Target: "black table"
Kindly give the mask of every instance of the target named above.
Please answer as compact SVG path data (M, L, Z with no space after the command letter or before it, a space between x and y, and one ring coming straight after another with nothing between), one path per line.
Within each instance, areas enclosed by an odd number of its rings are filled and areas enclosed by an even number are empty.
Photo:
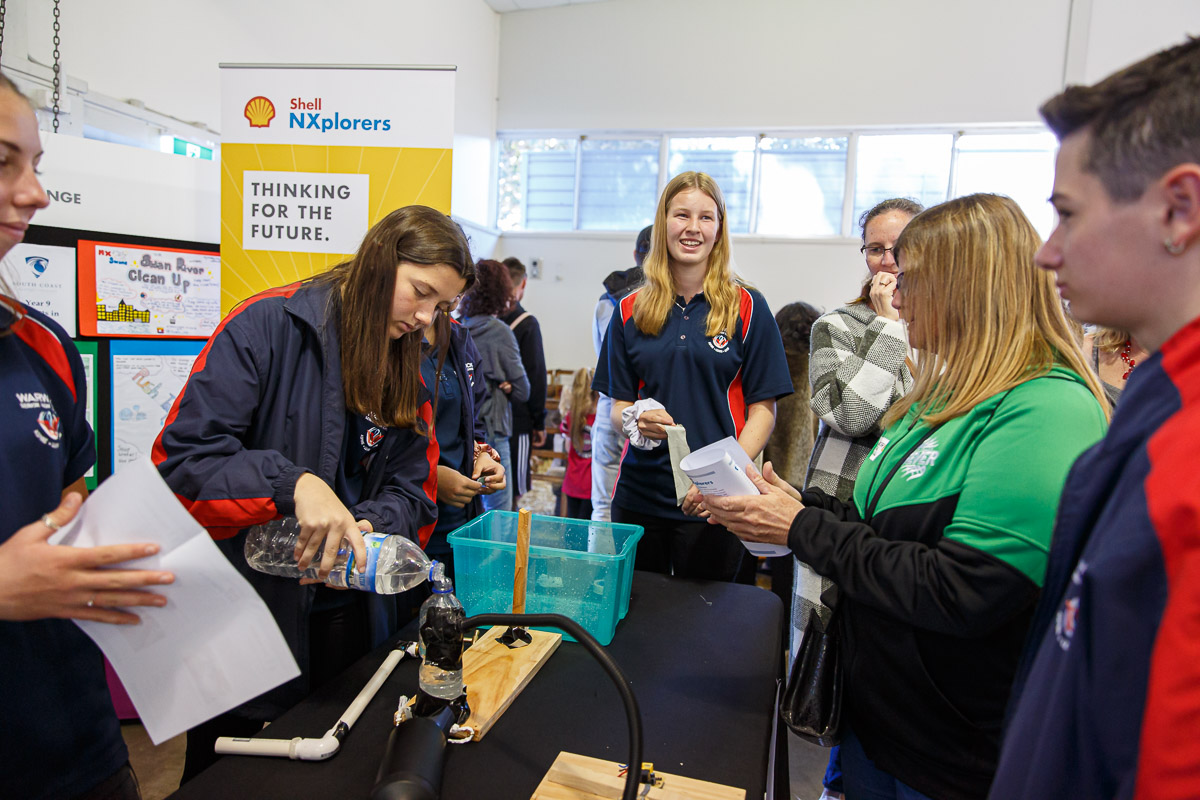
M783 607L776 595L755 587L678 579L637 571L629 611L607 649L630 680L640 706L644 733L644 759L660 770L746 789L748 800L763 798L773 743L776 693L782 676ZM628 756L627 722L617 691L598 663L579 645L565 640L481 742L448 746L442 791L443 799L530 798L560 750L624 763ZM416 692L418 660L405 658L378 692L331 761L303 762L277 758L227 756L180 789L173 797L228 800L313 797L366 798L374 783L399 695ZM278 719L263 733L271 738L320 737L333 724L378 667L389 650L381 647ZM787 797L786 751L778 750L775 780ZM415 625L401 633L415 635Z

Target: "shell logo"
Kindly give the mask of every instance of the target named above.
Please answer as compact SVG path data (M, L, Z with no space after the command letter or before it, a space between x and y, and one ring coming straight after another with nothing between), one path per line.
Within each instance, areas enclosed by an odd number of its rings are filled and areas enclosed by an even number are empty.
M249 121L250 127L268 127L275 116L275 107L269 99L263 96L256 96L247 102L244 111L245 118Z

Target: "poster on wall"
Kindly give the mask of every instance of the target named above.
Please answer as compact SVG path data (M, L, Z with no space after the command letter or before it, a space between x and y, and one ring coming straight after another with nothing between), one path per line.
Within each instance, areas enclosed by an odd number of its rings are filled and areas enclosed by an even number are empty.
M450 213L455 71L450 67L421 67L222 64L221 245L224 280L221 289L221 311L226 314L236 303L260 291L306 278L344 260L356 250L369 227L397 208L418 203Z
M174 400L183 389L195 359L204 346L204 342L133 342L115 341L110 346L111 370L112 466L114 474L127 464L143 457L149 457L155 440L161 431Z
M106 242L79 240L78 247L80 329L84 335L154 338L208 338L220 321L221 259L217 253L169 248L152 248Z
M96 429L95 417L98 397L96 363L98 352L98 344L94 342L75 342L76 347L80 354L83 362L87 390L86 413L86 420L96 436L95 442L98 450L99 433ZM85 483L89 491L94 490L98 484L95 464L85 474Z
M21 243L12 248L0 264L5 281L21 302L47 315L63 327L69 336L76 337L76 254L73 248L46 245Z

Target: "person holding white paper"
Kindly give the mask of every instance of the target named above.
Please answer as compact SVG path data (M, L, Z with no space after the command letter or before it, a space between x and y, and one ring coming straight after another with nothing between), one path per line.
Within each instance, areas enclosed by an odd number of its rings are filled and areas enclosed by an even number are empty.
M0 484L6 493L0 527L0 610L0 702L4 723L0 728L0 797L136 799L140 796L110 697L100 650L70 619L136 625L140 618L128 608L164 606L166 598L145 588L172 582L170 572L122 568L122 563L159 552L156 544L133 544L94 548L52 547L47 539L75 516L87 491L82 477L95 461L94 437L85 417L87 389L82 360L66 332L50 318L17 302L0 282ZM0 259L21 241L34 213L49 204L35 172L42 153L34 109L9 80L0 74Z
M692 451L732 435L752 458L760 453L774 425L776 399L793 392L779 330L763 296L734 276L731 266L731 245L722 193L715 181L705 173L685 172L671 180L662 194L656 212L650 251L644 263L645 284L622 299L613 314L592 387L613 399L612 424L631 439L622 460L612 504L612 521L642 525L646 531L637 549L636 568L687 577L724 580L753 579L753 563L735 537L684 513L678 506L664 426L682 424Z
M226 317L203 350L154 447L152 457L165 481L271 609L300 667L301 676L189 732L184 781L213 761L213 743L219 735L249 736L390 635L399 624L395 598L307 585L251 570L243 555L247 528L283 516L296 516L302 529L295 554L302 568L320 560L319 574L327 576L341 546L352 548L358 569L365 569L364 530L418 538L418 529L435 520L437 451L431 405L419 374L423 332L438 311L447 312L475 274L467 237L452 219L431 207L409 206L392 211L369 230L355 256L310 280L268 290L244 301Z
M1051 534L1070 465L1106 431L1107 402L1065 316L1051 275L1034 264L1040 238L1013 200L995 195L971 195L938 205L914 217L895 244L899 269L893 304L908 325L910 342L921 350L912 391L892 404L884 419L884 432L859 469L851 505L816 488L799 493L764 467L765 476L752 475L763 495L704 498L712 518L747 540L789 544L795 556L838 585L837 625L843 648L845 726L840 753L846 797L984 798L997 764L1006 701L1046 571Z

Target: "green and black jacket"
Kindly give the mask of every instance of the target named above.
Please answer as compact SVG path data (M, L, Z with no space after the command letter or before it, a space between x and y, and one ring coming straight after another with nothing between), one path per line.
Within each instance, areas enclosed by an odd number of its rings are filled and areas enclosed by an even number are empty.
M788 541L796 557L839 584L848 722L877 766L910 786L936 798L984 798L997 762L1004 710L1020 650L1042 582L1059 496L1075 457L1102 437L1107 425L1100 405L1076 373L1056 367L1051 372L983 401L966 414L932 429L912 412L886 430L859 471L852 508L818 491L803 492L805 506L792 523Z

